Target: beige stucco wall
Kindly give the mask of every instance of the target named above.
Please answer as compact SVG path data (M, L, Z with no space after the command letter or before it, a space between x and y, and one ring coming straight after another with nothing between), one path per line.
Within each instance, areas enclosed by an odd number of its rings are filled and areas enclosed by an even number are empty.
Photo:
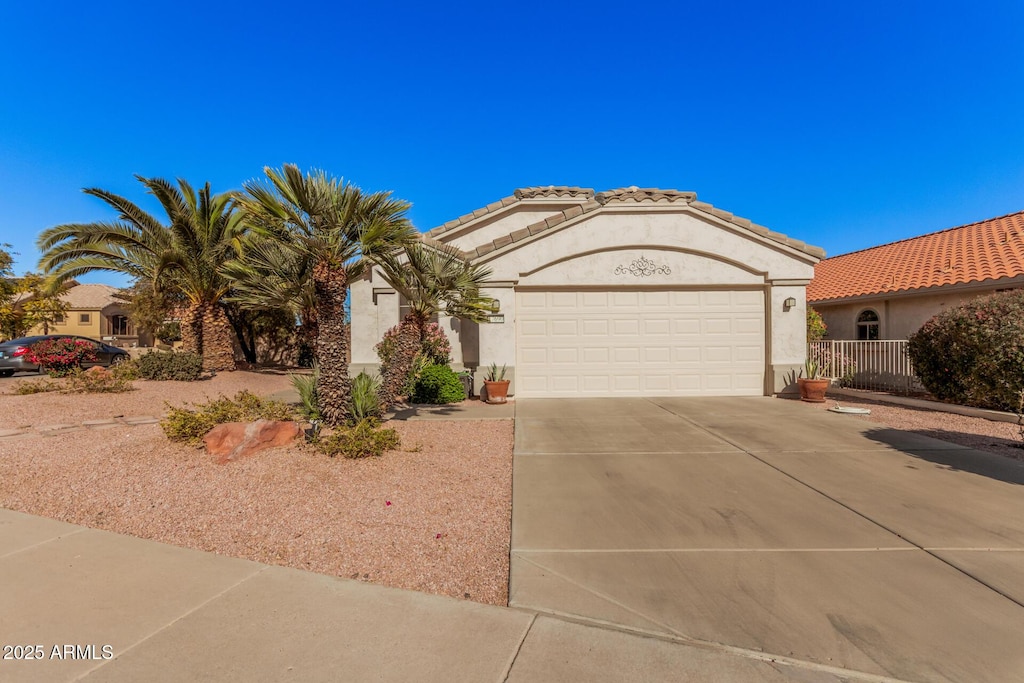
M50 324L48 334L65 334L89 337L98 340L101 336L101 322L102 316L100 310L70 310L65 315L65 322ZM30 331L29 335L39 335L44 334L42 325L37 325ZM81 315L89 315L89 322L85 323L81 322Z
M515 335L515 287L593 286L598 287L704 288L718 286L756 287L766 292L766 377L768 392L785 389L787 372L803 366L805 351L805 285L813 275L813 257L682 206L665 211L650 207L617 210L606 206L603 211L545 232L481 259L481 264L491 269L494 285L483 292L499 301L503 321L472 326L479 354L470 364L483 368L492 363L509 366L514 394ZM378 274L352 285L353 364L377 364L373 347L387 329L398 322L397 296L380 294L386 284ZM466 249L516 230L511 215L504 218L502 229L464 235L457 244ZM664 270L645 276L635 276L628 267L639 258L647 258ZM798 304L791 310L784 310L783 302L791 296ZM451 325L453 349L460 345L457 330Z
M1007 285L999 285L941 289L924 293L904 293L882 298L866 298L855 301L836 304L811 304L821 315L828 328L827 338L841 340L857 339L856 319L860 313L867 309L872 309L878 314L880 321L880 338L893 340L906 339L932 317L949 308L974 298L990 294Z

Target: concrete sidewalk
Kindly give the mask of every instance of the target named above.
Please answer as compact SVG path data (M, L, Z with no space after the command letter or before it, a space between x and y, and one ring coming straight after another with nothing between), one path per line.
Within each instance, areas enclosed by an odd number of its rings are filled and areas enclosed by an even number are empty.
M0 643L11 658L0 659L0 681L347 681L685 681L792 682L860 680L856 675L834 676L827 667L771 661L772 657L731 647L688 644L682 639L579 624L525 610L501 608L223 557L0 509Z

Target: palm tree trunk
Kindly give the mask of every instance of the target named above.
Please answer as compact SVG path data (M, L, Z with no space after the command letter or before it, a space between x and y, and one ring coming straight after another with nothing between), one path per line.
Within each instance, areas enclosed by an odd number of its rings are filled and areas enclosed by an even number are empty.
M207 371L233 371L235 367L233 338L231 325L223 308L220 304L209 304L205 307L201 321L202 339L203 369Z
M397 346L392 361L382 368L382 402L385 407L389 407L402 398L404 393L404 388L414 363L416 354L421 350L425 322L411 311L399 324Z
M183 351L202 354L203 342L203 336L202 321L205 308L203 304L192 304L190 303L184 312L180 323L180 327Z
M345 318L345 304L348 286L348 277L344 267L333 267L321 261L313 269L314 290L318 303L317 311L318 319L315 353L320 368L317 389L321 410L325 423L332 426L341 426L350 418L351 382L349 371L349 340Z

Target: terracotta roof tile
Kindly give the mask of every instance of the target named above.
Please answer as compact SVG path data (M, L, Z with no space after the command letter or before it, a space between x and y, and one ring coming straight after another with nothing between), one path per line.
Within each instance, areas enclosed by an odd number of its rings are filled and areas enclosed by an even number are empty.
M563 186L538 186L516 189L514 194L517 199L554 198L560 198L567 197L571 198L582 197L589 198L594 196L594 189L587 188Z
M1011 214L826 259L815 265L815 276L807 289L807 301L815 302L902 291L945 285L964 284L1024 275L1024 211Z

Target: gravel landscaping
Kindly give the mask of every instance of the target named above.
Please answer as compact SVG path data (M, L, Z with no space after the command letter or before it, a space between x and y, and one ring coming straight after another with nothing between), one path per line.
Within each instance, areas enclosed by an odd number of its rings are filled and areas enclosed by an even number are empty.
M402 437L402 448L377 459L332 459L302 447L276 449L221 466L203 451L168 442L158 425L118 426L0 439L0 507L235 557L499 605L507 604L511 500L512 420L458 421L390 421ZM291 388L285 373L234 372L196 383L135 381L138 390L120 395L0 394L0 429L66 424L118 416L163 415L166 403L182 405L248 389L265 396ZM10 392L16 382L5 382L3 390Z
M811 409L829 409L837 403L845 407L862 407L871 409L871 415L845 415L851 419L864 420L924 435L976 449L1024 461L1024 450L1015 446L1022 443L1017 424L918 408L886 404L860 397L832 396L824 403L801 403Z

